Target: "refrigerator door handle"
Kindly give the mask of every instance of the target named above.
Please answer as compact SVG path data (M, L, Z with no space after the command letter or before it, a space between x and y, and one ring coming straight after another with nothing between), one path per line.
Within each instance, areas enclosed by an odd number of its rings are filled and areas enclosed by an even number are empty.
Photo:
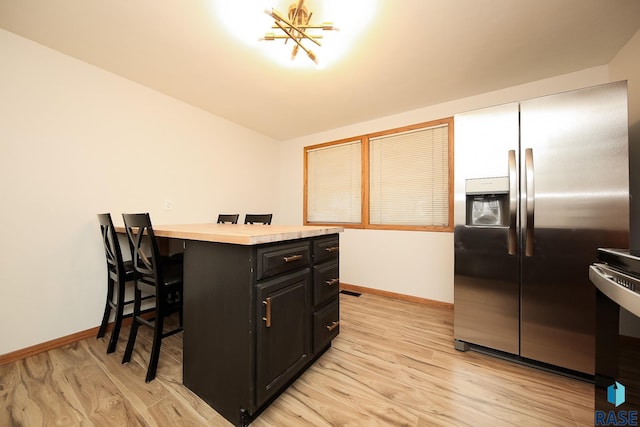
M508 242L508 255L517 255L517 232L516 228L517 210L517 179L516 156L515 150L508 150L508 157L509 179L509 219Z
M533 152L530 147L525 150L525 218L526 222L525 227L525 256L530 257L534 255L534 223L535 201L534 176Z

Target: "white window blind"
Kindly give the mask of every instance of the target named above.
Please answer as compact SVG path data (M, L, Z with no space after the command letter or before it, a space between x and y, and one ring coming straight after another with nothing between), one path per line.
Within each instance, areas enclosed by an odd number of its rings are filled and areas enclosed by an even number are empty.
M369 223L379 225L448 226L449 211L448 134L447 124L428 128L382 136L370 139L369 190Z
M322 223L361 223L361 181L362 177L361 146L360 140L319 148L307 151L307 221Z

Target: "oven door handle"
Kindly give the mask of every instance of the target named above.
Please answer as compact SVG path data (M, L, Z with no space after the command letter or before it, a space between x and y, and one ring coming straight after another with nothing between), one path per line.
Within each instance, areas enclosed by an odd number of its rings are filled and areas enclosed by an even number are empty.
M631 290L624 286L616 282L616 279L623 280L628 283L634 285L636 289L640 289L640 280L617 271L613 272L603 264L596 263L589 267L589 277L592 283L605 295L614 302L637 316L640 316L640 294Z

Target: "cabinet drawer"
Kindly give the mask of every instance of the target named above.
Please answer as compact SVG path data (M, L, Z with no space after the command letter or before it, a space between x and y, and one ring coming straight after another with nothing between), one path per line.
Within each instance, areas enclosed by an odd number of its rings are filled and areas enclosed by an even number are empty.
M314 262L319 263L328 260L337 259L339 254L339 239L337 235L331 237L322 239L315 240L313 243L314 255Z
M337 298L324 308L314 313L313 317L314 329L314 352L317 352L329 345L330 341L338 335L339 331L339 299Z
M257 280L271 276L287 271L309 266L311 257L309 242L300 242L291 244L271 246L257 249Z
M325 263L314 267L313 271L314 277L313 302L315 306L329 299L334 296L338 295L339 291L339 268L337 260L331 262Z

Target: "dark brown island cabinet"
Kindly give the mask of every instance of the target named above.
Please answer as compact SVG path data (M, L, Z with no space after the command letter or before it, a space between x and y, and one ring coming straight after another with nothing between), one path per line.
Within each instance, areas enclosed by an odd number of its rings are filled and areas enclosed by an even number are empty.
M331 341L339 334L339 235L335 233L263 244L249 245L193 240L185 242L185 258L183 383L234 425L248 425L283 391L331 346Z

